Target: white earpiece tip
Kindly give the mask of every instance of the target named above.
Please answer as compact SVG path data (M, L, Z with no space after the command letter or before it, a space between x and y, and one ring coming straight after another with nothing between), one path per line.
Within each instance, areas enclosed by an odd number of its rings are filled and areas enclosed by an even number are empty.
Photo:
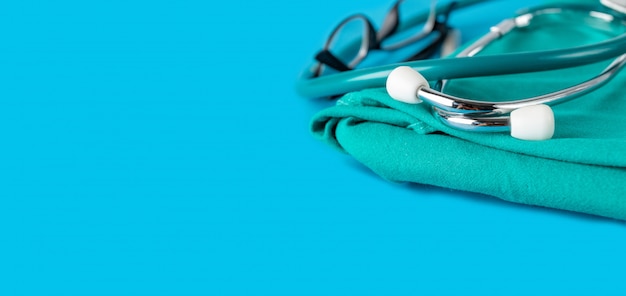
M515 110L510 113L510 118L511 136L523 140L545 140L549 139L553 136L555 127L554 115L552 109L546 105L540 104L521 108Z
M429 86L428 81L420 74L418 72L407 66L401 66L394 69L388 76L386 82L386 88L389 95L395 100L411 104L417 104L422 102L418 97L417 93L420 88Z

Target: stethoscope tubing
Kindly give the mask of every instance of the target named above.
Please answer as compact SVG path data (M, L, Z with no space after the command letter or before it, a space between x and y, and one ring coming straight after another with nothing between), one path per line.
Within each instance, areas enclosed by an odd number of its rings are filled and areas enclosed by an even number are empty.
M309 73L303 73L296 86L297 92L302 96L312 98L332 96L368 88L383 87L387 77L391 71L401 65L408 66L419 72L430 81L522 73L537 72L561 69L586 65L614 58L624 53L626 46L626 33L606 41L590 45L565 49L535 52L503 54L497 55L426 60L392 64L365 69L361 69L315 78L310 78Z
M621 35L598 43L571 48L533 52L511 53L486 56L481 56L437 59L399 63L354 70L313 78L310 71L305 71L301 76L296 85L297 92L304 97L315 98L333 96L368 88L383 87L390 72L399 66L408 66L419 72L430 81L436 81L450 79L537 72L575 67L599 62L618 57L626 51L626 34Z

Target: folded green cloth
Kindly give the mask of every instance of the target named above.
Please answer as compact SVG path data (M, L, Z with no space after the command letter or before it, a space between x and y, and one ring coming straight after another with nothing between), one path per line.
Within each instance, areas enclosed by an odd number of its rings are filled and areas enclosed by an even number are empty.
M456 130L446 126L433 116L427 105L410 105L392 100L383 88L350 93L339 99L336 105L318 113L312 120L312 132L316 137L349 154L384 178L393 181L422 183L459 190L482 193L513 202L580 212L626 220L626 91L626 70L602 88L580 98L554 107L556 129L553 139L545 141L524 141L513 138L508 133L476 133ZM601 71L609 62L548 72L453 80L445 92L458 96L483 100L511 100L546 93L570 86L590 78ZM522 31L506 37L486 49L484 54L573 46L606 39L608 34L588 27L564 28L560 26L551 26L542 30Z

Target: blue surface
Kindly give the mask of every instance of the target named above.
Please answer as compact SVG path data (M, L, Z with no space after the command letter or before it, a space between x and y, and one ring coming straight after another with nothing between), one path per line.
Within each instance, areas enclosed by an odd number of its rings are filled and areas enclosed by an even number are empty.
M17 1L0 6L0 23L4 29L0 48L0 295L555 295L622 295L626 258L626 225L622 222L559 211L504 203L494 198L418 185L394 184L380 179L355 161L314 140L307 131L309 118L328 103L307 101L293 93L295 79L333 27L342 18L358 10L378 16L391 4L385 2L297 1L222 1L85 1L79 2ZM491 13L496 19L512 10L503 9Z

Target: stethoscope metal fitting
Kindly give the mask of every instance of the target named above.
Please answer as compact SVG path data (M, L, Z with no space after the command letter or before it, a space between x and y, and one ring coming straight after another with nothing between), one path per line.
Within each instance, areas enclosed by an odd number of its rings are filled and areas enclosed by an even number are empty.
M458 129L482 132L496 132L509 131L512 137L525 140L544 140L552 138L555 128L555 119L551 107L578 97L594 90L602 86L615 76L626 63L626 49L622 49L622 55L618 56L602 71L592 78L567 88L538 96L511 101L493 102L455 97L444 93L447 81L442 79L437 82L435 87L431 88L426 78L409 66L400 66L390 72L386 81L386 89L390 96L396 100L411 104L425 103L432 106L433 114L448 126ZM606 12L589 10L587 6L568 5L559 7L547 7L537 8L510 19L505 20L490 29L490 32L456 55L456 58L469 58L474 56L493 41L502 37L512 30L529 26L533 19L543 15L560 14L573 11L584 11L587 16L608 23L624 26L624 20Z

